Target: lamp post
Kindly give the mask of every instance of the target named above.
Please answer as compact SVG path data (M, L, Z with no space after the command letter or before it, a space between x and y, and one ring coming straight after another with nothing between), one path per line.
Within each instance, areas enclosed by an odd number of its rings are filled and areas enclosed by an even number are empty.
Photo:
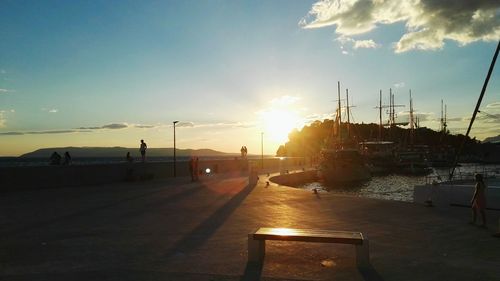
M176 130L175 132L176 123L180 122L178 121L173 121L173 125L174 139L174 159L173 172L173 176L176 177Z
M264 134L265 133L261 132L261 166L262 170L264 167L264 163L263 150L263 136Z

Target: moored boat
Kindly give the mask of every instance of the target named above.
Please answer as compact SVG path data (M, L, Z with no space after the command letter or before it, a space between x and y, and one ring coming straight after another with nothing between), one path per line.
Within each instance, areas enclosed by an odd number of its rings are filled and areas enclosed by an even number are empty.
M371 174L361 155L357 149L327 149L322 151L322 155L323 159L320 168L321 177L326 184L347 183L351 183L365 181L371 179Z

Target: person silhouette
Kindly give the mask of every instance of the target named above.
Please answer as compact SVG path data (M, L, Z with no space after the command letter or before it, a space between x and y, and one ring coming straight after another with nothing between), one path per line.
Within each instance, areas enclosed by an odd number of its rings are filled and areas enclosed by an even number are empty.
M471 200L472 210L472 219L471 224L475 224L478 210L481 215L482 221L481 227L486 227L486 216L485 212L486 204L486 199L485 192L486 186L483 180L483 175L481 174L476 174L475 177L476 182L474 194Z
M57 152L53 152L50 158L50 165L60 165L61 157Z
M140 150L142 161L143 162L145 162L146 158L146 156L147 144L143 141L145 140L141 139Z
M130 152L127 152L126 157L126 161L130 163L133 162L133 158L131 157Z
M72 160L72 159L68 151L67 150L64 154L64 158L63 165L70 165Z

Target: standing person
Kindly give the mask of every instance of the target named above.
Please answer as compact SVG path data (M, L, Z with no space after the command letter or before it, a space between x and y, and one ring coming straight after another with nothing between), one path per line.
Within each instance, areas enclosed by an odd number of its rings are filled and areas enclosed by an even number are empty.
M194 176L195 174L194 180L197 181L199 180L199 159L197 156L194 161L194 168L193 166L194 172Z
M146 158L146 152L147 146L145 142L141 138L140 151L142 159L142 162L145 162Z
M245 151L245 147L243 145L240 150L241 154L241 157L244 158Z
M72 160L72 159L68 151L67 150L64 154L64 160L63 165L70 165Z
M59 165L61 160L61 156L56 152L53 152L50 158L50 165Z
M482 218L482 222L481 227L486 227L486 214L485 216L486 200L485 191L486 187L485 183L484 183L482 174L476 174L475 177L476 182L474 194L471 200L472 208L472 219L471 224L474 224L476 222L477 212L478 210L480 213Z
M195 171L194 167L195 163L194 157L191 157L189 161L189 168L192 182L196 181L195 180Z

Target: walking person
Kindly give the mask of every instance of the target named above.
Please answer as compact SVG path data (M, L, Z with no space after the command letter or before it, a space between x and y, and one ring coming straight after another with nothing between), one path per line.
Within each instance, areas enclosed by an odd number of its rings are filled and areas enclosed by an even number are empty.
M141 155L142 159L142 162L145 162L146 158L146 155L147 145L144 141L144 140L141 139L140 150Z
M191 181L194 182L195 180L195 162L194 157L191 157L189 161L189 168L191 177Z
M482 221L481 227L486 227L486 217L485 213L486 203L486 198L485 194L486 186L483 180L483 178L482 174L476 174L475 177L476 182L474 194L471 200L472 208L472 219L471 224L475 224L478 210L481 215Z

